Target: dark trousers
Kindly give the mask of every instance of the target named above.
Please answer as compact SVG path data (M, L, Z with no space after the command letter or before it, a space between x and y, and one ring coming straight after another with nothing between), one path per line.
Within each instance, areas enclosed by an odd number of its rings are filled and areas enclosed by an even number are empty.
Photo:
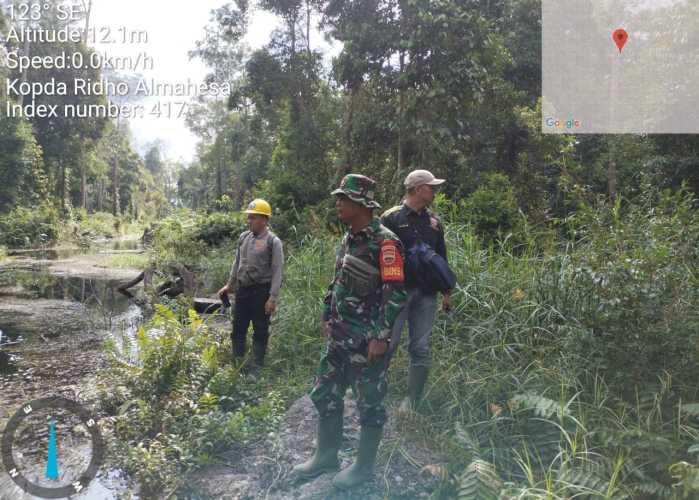
M246 349L246 343L247 331L251 321L253 325L253 343L257 345L264 354L268 342L270 317L265 312L264 307L270 295L270 283L238 288L235 295L233 327L232 338L234 355L240 357L244 356Z

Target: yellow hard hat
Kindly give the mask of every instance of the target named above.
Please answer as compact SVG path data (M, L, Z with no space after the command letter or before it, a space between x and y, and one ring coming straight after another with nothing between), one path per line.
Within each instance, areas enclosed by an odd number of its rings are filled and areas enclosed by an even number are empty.
M266 216L271 218L272 210L270 204L266 201L262 199L255 199L250 203L244 213L249 214L257 214Z

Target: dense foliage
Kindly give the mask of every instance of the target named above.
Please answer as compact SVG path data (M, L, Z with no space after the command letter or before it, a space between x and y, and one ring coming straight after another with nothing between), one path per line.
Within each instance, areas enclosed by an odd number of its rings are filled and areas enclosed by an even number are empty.
M159 156L158 145L153 145L146 156L149 165L134 151L127 123L123 120L112 120L96 116L78 118L63 116L10 117L4 112L0 115L0 215L3 220L3 227L12 233L0 232L0 240L11 246L27 246L53 242L59 230L58 220L77 220L70 215L72 208L82 209L86 214L108 213L115 217L125 216L133 220L152 219L163 214L167 207L168 186L174 183L166 169L152 170L154 156ZM104 104L106 96L75 94L72 82L79 78L97 81L103 76L100 70L69 67L50 71L34 66L21 72L9 69L6 63L0 66L0 107L5 110L8 105L25 104L31 97L8 95L7 83L16 79L38 85L51 81L66 84L68 92L41 92L33 98L36 106L89 105ZM56 10L65 0L47 0L43 4L41 20L28 22L7 19L4 7L0 13L0 28L5 32L14 21L16 30L31 29L58 30L67 28L66 24L87 30L90 19L77 15L65 22ZM89 60L94 50L83 42L57 43L42 42L19 44L4 37L0 53L15 51L29 57L55 58L64 53L82 55L83 60ZM30 218L37 218L37 228L31 228ZM30 215L25 212L25 208L38 213ZM83 233L95 228L83 228Z
M520 244L505 235L488 245L478 234L476 221L448 222L447 235L451 262L459 278L452 314L438 316L432 341L434 365L420 419L401 424L407 439L421 439L450 459L437 496L449 498L570 498L578 496L613 498L693 498L699 491L696 479L699 472L698 309L696 243L699 237L699 219L688 191L662 191L647 185L635 199L619 199L615 206L582 203L574 217L559 221L563 231L523 229ZM307 390L322 343L318 321L321 298L330 273L336 239L306 237L289 253L280 306L273 320L270 361L261 379L242 378L230 362L228 329L210 329L182 303L162 309L138 336L141 365L129 368L117 360L108 377L125 392L112 406L120 406L117 429L126 463L150 488L177 487L178 478L234 445L243 447L254 434L271 432L284 405ZM392 364L389 402L403 397L408 357L402 349ZM224 264L225 246L203 251ZM461 212L444 199L440 205L458 216ZM572 236L565 242L559 232ZM170 458L168 468L158 468Z
M276 426L286 404L306 390L322 343L318 322L321 297L329 279L339 227L329 192L346 172L361 172L378 180L378 199L386 208L400 201L405 173L423 167L448 180L434 205L446 223L450 260L459 278L452 314L439 314L432 341L434 368L420 417L404 426L405 439L425 439L449 460L437 496L467 498L696 498L699 494L699 287L697 269L699 226L695 196L699 191L699 140L698 136L545 135L541 133L541 0L234 0L213 11L202 39L190 53L208 66L207 82L229 83L233 91L227 102L202 98L191 105L186 122L199 139L196 160L186 168L167 160L160 144L149 145L142 159L134 150L124 121L0 118L0 259L7 248L52 244L63 235L79 243L120 234L131 220L151 223L153 263L182 262L196 272L203 293L213 292L224 283L244 220L238 209L259 195L274 206L273 228L287 243L287 264L281 302L274 318L270 362L259 380L244 379L231 363L228 332L191 313L187 301L161 303L134 339L110 345L113 365L104 375L103 407L114 416L110 449L140 482L144 498L181 491L189 472L213 462L226 448L241 447ZM275 14L282 23L266 45L253 51L243 43L253 8ZM391 402L403 396L408 361L403 349L392 364ZM60 50L92 51L81 42L67 47L40 43L31 49L41 56ZM17 75L0 66L0 107L7 102L5 77L43 78L39 74ZM47 14L43 22L60 28L59 19ZM69 68L57 76L65 81L74 77Z
M235 1L213 11L205 36L192 53L211 68L210 80L229 83L234 90L228 103L205 101L192 108L187 121L201 140L198 161L178 177L179 202L193 208L213 207L225 195L237 209L256 195L270 200L278 216L277 231L290 238L317 229L316 221L328 222L328 191L349 171L367 174L379 181L378 196L383 205L393 204L402 193L402 180L407 171L425 166L449 181L444 188L447 198L464 201L463 211L485 208L477 222L479 233L500 224L511 229L519 209L534 223L564 217L577 209L569 194L581 189L593 194L605 194L612 203L618 195L631 196L639 192L644 179L663 187L677 188L684 182L697 193L699 144L696 136L599 136L545 135L541 133L541 0L471 0L289 1L268 0L257 2ZM253 52L243 44L253 7L277 14L282 22L267 45ZM509 205L498 215L508 220L493 220L495 204ZM323 37L335 44L330 50Z
M58 223L58 215L56 210L46 205L41 205L32 209L19 206L8 213L0 216L0 244L10 248L37 246L47 245L52 243L57 239Z

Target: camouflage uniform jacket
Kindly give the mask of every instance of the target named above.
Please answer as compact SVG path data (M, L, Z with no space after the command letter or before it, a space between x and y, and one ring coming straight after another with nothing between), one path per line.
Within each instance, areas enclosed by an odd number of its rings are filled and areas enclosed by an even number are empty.
M403 256L402 245L396 235L381 224L378 218L374 218L367 227L354 234L350 230L344 238L337 254L334 279L330 285L324 300L323 321L330 321L331 339L357 349L365 341L373 339L386 340L390 338L392 325L405 304L407 296L404 285Z

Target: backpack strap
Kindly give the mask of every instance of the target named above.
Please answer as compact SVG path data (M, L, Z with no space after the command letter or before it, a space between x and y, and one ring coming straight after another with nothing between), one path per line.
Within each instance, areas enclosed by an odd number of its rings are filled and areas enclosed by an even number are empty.
M279 238L272 232L272 231L268 229L267 244L269 259L270 264L271 264L273 256L274 241Z
M251 232L250 230L246 230L239 235L238 242L238 247L239 249L247 237Z

